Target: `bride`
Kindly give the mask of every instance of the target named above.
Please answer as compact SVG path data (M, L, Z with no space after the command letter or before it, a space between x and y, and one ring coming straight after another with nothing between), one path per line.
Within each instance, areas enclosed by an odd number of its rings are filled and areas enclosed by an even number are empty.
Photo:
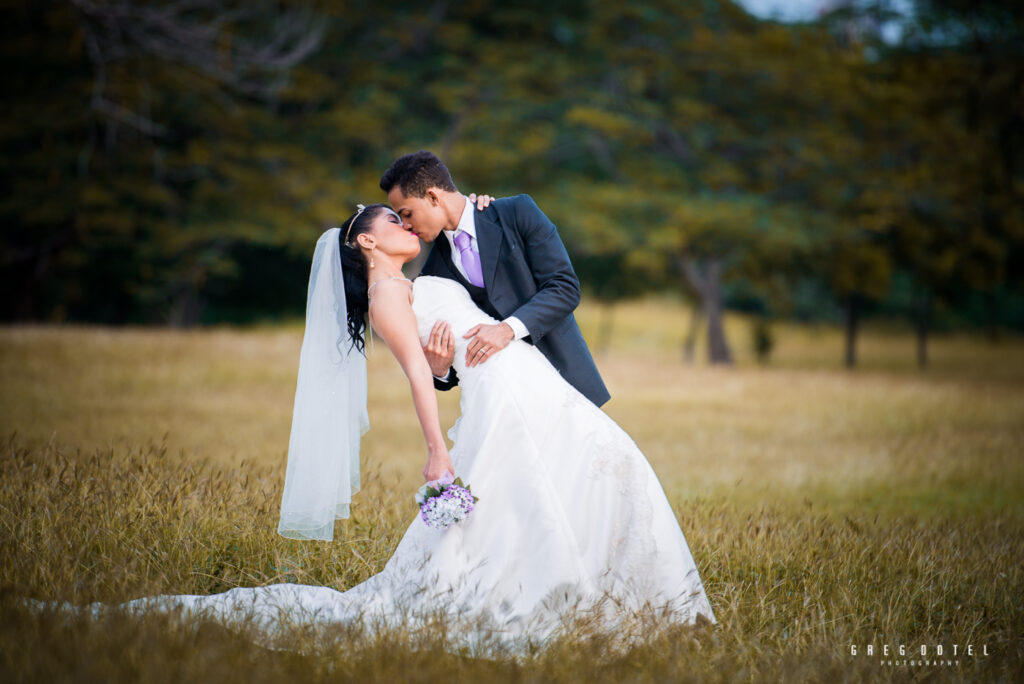
M332 539L335 518L347 517L352 494L359 489L359 439L367 428L364 342L367 321L387 344L407 376L429 454L422 472L427 481L454 474L470 485L479 502L466 520L443 531L428 527L418 515L412 522L382 572L345 592L294 583L236 589L212 596L154 596L122 604L133 608L174 607L203 612L223 621L255 619L260 629L271 634L288 614L288 620L311 624L351 623L368 618L375 625L397 626L439 615L448 621L473 620L472 632L484 631L503 644L539 643L556 634L566 615L587 616L611 630L629 615L652 610L676 623L716 622L688 546L653 469L628 435L560 375L540 351L524 340L516 340L484 363L466 366L464 332L479 324L496 322L475 305L466 289L454 280L424 275L410 282L400 268L418 254L421 243L389 206L377 203L361 209L340 227L324 232L314 252L279 533L299 539ZM454 367L461 380L460 416L447 435L455 445L449 450L442 435L432 374L423 349L436 321L448 321L456 344Z

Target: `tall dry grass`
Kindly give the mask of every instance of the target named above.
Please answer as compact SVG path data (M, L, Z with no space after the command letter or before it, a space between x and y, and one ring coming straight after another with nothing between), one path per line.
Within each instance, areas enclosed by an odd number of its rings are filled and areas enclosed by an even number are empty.
M28 611L21 598L115 603L150 594L219 592L230 588L290 581L346 589L380 571L415 511L411 496L424 451L402 374L381 345L370 356L370 432L364 440L365 486L332 543L288 541L275 535L301 327L182 332L80 328L14 327L0 330L0 425L4 454L0 464L0 676L6 681L277 681L366 680L627 681L1016 680L1024 673L1024 466L1019 445L1024 442L1024 345L1010 341L997 348L967 337L937 339L929 372L914 371L909 338L879 333L865 337L865 368L853 373L838 368L837 332L781 329L775 365L761 369L744 356L735 370L682 366L676 349L686 317L664 302L647 302L617 311L618 335L598 361L615 397L606 409L637 440L661 478L698 564L719 623L712 629L673 629L616 656L600 638L567 638L531 658L468 658L444 651L441 636L397 633L374 638L340 630L320 640L317 654L267 651L243 633L155 614L138 618L115 614L94 619ZM912 647L986 645L990 655L961 656L956 666L884 665L863 653L867 644ZM456 416L457 396L441 396L445 426ZM587 308L579 315L589 338L599 314ZM297 633L292 638L310 644L313 635Z

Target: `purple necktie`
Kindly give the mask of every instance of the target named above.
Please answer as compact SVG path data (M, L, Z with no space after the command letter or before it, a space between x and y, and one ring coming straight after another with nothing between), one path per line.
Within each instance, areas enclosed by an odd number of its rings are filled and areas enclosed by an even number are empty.
M470 282L477 287L484 287L484 283L481 264L479 256L472 246L470 235L464 231L458 231L454 237L454 241L460 252L462 265Z

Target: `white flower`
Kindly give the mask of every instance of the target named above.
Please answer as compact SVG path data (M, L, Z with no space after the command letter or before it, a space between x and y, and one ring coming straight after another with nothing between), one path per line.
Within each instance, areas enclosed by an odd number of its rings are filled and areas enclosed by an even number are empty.
M415 499L418 505L422 506L426 500L426 491L429 486L425 484L419 488L415 494Z

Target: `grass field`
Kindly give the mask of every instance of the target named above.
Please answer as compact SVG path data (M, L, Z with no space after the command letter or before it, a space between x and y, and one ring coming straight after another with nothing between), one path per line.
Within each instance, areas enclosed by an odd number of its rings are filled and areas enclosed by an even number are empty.
M672 302L653 300L618 307L614 334L597 360L614 397L605 409L638 442L659 475L680 520L720 623L712 629L676 629L622 655L605 656L601 640L567 639L527 661L468 659L439 650L428 635L394 635L374 641L340 633L314 656L264 650L241 635L210 625L182 625L164 616L86 620L26 612L19 597L114 603L160 593L213 593L235 587L294 581L345 589L380 571L415 511L411 497L425 453L406 382L386 348L380 343L369 353L371 430L363 442L365 482L334 543L294 542L276 535L302 325L189 331L28 326L0 328L0 434L5 442L0 491L0 609L0 677L5 681L313 681L354 679L542 681L1015 680L1024 678L1024 343L1010 338L996 345L968 336L936 337L928 371L916 370L910 334L867 330L860 344L861 367L851 372L840 367L841 334L832 328L779 327L772 364L761 368L750 358L745 320L728 320L738 359L736 368L685 366L679 350L687 315ZM939 644L960 649L955 665L897 664ZM903 644L914 653L885 665L865 649ZM588 339L595 339L602 312L584 306L578 315ZM441 395L443 427L451 424L457 412L457 391Z

